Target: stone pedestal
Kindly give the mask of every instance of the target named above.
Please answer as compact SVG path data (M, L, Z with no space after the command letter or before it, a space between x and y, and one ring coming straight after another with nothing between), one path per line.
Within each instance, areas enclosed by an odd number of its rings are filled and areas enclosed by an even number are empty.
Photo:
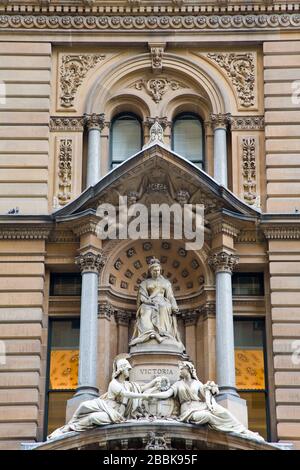
M247 401L237 396L230 394L222 393L216 397L217 403L222 406L229 410L238 421L240 421L248 430L248 418Z
M130 363L132 367L130 374L130 381L136 382L142 384L147 383L159 376L164 376L168 378L171 384L179 379L179 369L178 365L179 361L183 361L188 359L186 355L179 350L173 349L162 343L160 345L154 344L150 342L144 344L140 344L130 348Z

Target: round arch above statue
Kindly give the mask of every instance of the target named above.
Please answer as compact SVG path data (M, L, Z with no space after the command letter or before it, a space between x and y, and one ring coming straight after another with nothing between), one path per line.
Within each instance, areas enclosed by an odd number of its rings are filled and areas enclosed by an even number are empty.
M148 277L148 262L154 257L158 258L161 262L162 272L163 276L171 282L174 294L178 300L190 299L198 295L203 291L205 284L211 284L212 280L212 275L209 267L205 261L207 257L206 247L200 252L185 249L184 241L180 240L127 240L122 242L116 243L108 241L103 244L104 252L108 252L106 265L101 274L100 285L110 286L111 290L119 296L129 298L136 299L139 284Z

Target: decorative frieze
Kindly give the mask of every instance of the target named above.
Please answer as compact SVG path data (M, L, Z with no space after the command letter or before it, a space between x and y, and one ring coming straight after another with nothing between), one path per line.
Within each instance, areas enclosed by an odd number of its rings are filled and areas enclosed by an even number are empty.
M83 130L84 123L84 119L82 116L74 117L57 117L55 116L50 118L50 131L53 132L82 132Z
M99 114L94 113L90 114L85 113L84 116L84 124L87 128L88 130L92 129L96 129L101 130L105 127L105 116L103 113Z
M185 84L180 82L176 80L167 78L167 77L162 76L157 78L149 79L139 79L129 86L132 88L134 88L137 90L145 90L152 99L153 101L157 103L161 101L164 95L168 91L175 91L182 88L182 89L187 88Z
M72 189L72 148L73 144L72 139L60 139L59 145L58 164L58 187L59 189L57 195L58 203L61 205L65 205L71 199Z
M221 252L215 253L209 257L208 262L209 266L216 272L227 272L232 273L233 270L239 259L238 256L223 251Z
M76 257L75 259L75 263L79 266L82 273L92 272L96 272L97 273L101 271L105 263L106 259L102 251L99 253L100 252L95 253L91 251L85 253L83 253Z
M232 116L230 122L231 126L231 130L264 130L265 124L264 120L264 116Z
M73 106L76 93L77 90L90 69L94 68L96 64L104 59L106 55L100 54L74 54L70 55L66 55L62 56L60 70L60 104L62 107L69 108ZM54 16L50 19L56 18ZM1 18L0 23L1 25Z
M230 79L236 91L240 106L248 108L255 105L255 85L256 81L255 72L255 54L251 52L245 53L211 53L207 54L207 57L218 64L226 73Z
M72 7L64 6L64 11L70 9L70 14L61 14L61 5L51 5L51 15L47 16L47 8L39 14L30 15L28 11L24 12L24 5L14 6L18 13L12 14L4 14L0 16L0 29L22 29L59 30L67 31L72 30L81 30L85 29L90 31L117 30L133 31L140 30L182 30L196 31L215 30L229 30L248 31L254 28L259 30L300 29L300 13L278 12L275 7L261 13L255 10L257 5L247 5L247 10L252 8L252 12L244 13L226 14L226 9L220 14L220 7L216 5L216 10L209 14L205 11L207 7L203 4L202 14L200 5L191 6L191 13L187 16L185 10L183 15L177 10L175 14L171 14L166 10L166 6L156 6L157 10L150 15L139 14L131 15L124 8L116 15L111 14L111 6L103 7L107 14L102 11L95 15L89 15L90 9L83 15L79 15L77 11L71 12ZM179 8L174 4L174 8Z
M257 202L256 172L256 137L246 137L241 139L242 155L242 165L243 187L243 199L250 205L255 205Z

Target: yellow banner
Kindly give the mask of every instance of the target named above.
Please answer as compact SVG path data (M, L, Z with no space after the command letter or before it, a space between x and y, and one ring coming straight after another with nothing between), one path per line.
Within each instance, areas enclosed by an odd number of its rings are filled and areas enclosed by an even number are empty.
M78 379L78 370L79 350L55 350L51 352L50 367L50 389L54 390L57 389L74 389L77 387Z
M264 366L264 356L262 350L253 350L235 349L235 360L236 380L236 384L238 389L254 389L261 390L265 389Z

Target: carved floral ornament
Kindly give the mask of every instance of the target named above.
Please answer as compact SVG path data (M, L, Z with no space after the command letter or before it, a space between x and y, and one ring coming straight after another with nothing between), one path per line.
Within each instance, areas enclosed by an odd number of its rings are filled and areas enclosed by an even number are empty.
M59 204L62 205L66 204L71 199L72 187L72 143L73 145L72 139L60 139L59 144L58 167L59 168L58 175L59 179L58 182L59 190L57 196Z
M233 270L239 259L238 256L223 251L221 252L215 253L208 258L208 263L215 272L225 272L232 273Z
M242 152L242 164L243 186L244 191L243 196L244 200L250 205L255 205L257 201L256 173L256 137L246 137L241 140Z
M95 253L91 251L81 254L75 258L75 262L80 268L82 273L92 272L96 272L97 273L101 271L104 266L106 260L103 251L99 253Z
M225 30L231 29L238 30L248 30L254 28L263 30L267 29L300 28L300 13L278 13L274 12L262 13L255 11L249 14L218 14L218 12L211 14L198 14L202 11L198 8L193 8L196 14L184 15L177 16L179 14L170 15L156 14L148 16L123 14L115 15L107 14L81 16L77 14L61 15L61 9L57 15L52 14L48 16L44 14L31 15L27 12L23 14L5 14L0 16L0 29L18 29L22 28L29 29L44 29L80 30L84 29L91 30L140 30L144 29L148 30L159 29L164 30L168 29L177 30L181 29L188 30L214 30L218 29ZM162 10L162 5L158 8Z
M240 106L248 108L255 106L255 85L256 81L255 60L255 54L251 52L245 53L211 53L207 54L208 58L216 63L224 70L231 81L236 91Z
M73 106L76 93L78 88L82 83L89 70L93 68L100 61L104 60L105 55L101 54L72 54L70 55L63 55L61 59L60 74L60 104L62 107L69 108Z
M134 88L140 91L144 89L153 100L157 103L162 100L165 93L169 91L175 91L181 88L187 88L184 84L176 80L163 76L151 79L141 79L137 81L130 85L130 88Z

